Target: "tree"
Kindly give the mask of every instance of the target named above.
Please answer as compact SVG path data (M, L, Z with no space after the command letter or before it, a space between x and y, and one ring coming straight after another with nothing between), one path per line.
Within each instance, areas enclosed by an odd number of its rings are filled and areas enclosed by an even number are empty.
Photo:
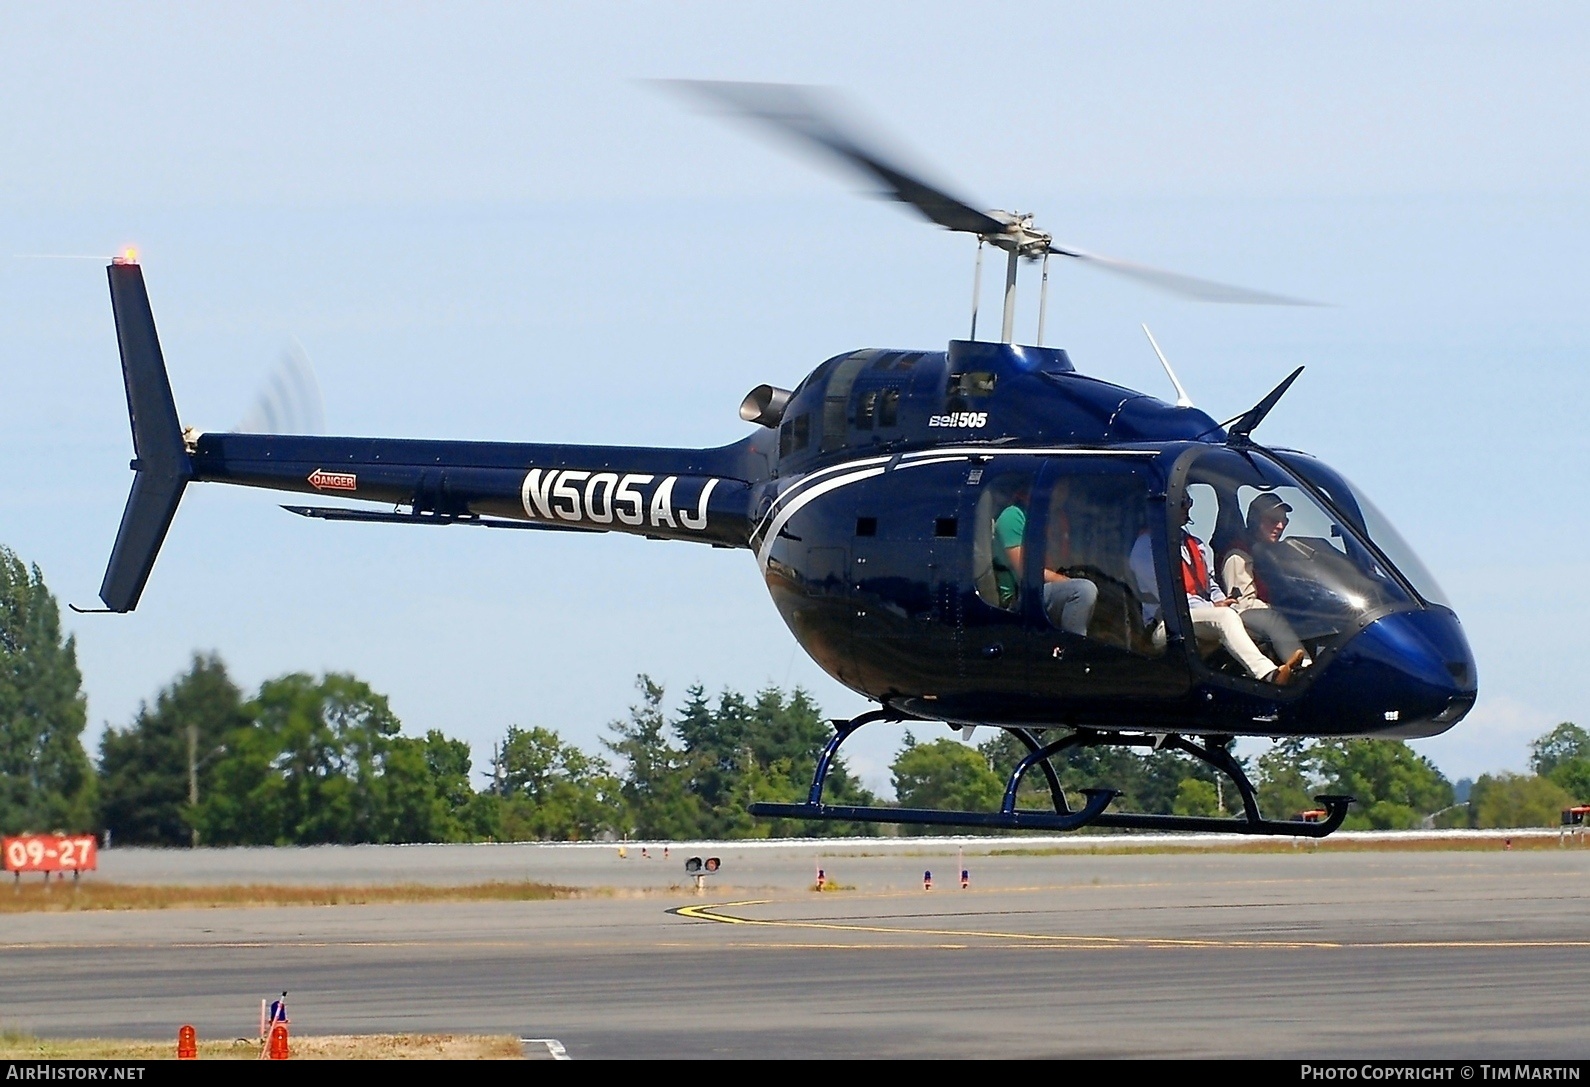
M1491 829L1559 826L1561 811L1575 802L1570 794L1548 777L1504 772L1496 775L1482 775L1474 784L1470 800L1471 822L1477 828Z
M459 749L463 748L463 778L467 792L468 748L462 741L450 740L437 730L430 730L424 739L401 736L387 737L384 754L374 765L375 774L369 782L370 812L367 827L354 830L358 840L388 843L453 842L469 840L472 836L460 818L464 814L455 803L458 797L456 766Z
M599 832L618 829L623 819L621 784L604 761L562 741L556 732L538 727L527 729L510 726L494 765L494 791L505 800L501 810L501 836L507 840L573 840L595 837Z
M1314 762L1310 747L1301 738L1289 738L1280 741L1258 759L1258 778L1256 792L1261 814L1270 819L1291 819L1303 812L1317 808L1313 797L1317 790L1312 787L1311 770Z
M198 844L192 795L207 796L213 786L216 758L223 753L226 738L248 723L241 692L231 680L219 657L195 653L188 671L158 693L153 708L144 703L127 729L107 729L100 742L101 821L117 842L169 846Z
M673 723L684 749L691 791L703 805L701 835L711 837L762 837L791 834L830 835L854 832L854 825L800 820L774 820L752 817L747 810L755 802L791 802L805 799L820 753L833 733L810 696L799 687L788 695L773 685L762 688L752 700L725 688L713 708L699 684L688 689L685 703ZM829 804L870 805L876 800L852 779L842 758L835 758L827 775L824 796Z
M644 674L635 679L641 700L630 707L628 719L609 723L612 736L603 740L604 746L620 759L623 779L621 790L626 828L641 837L675 839L696 836L701 816L701 802L690 792L687 754L669 741L669 727L662 709L664 689Z
M1571 722L1563 722L1531 743L1531 765L1536 774L1548 776L1561 764L1573 760L1590 758L1590 733Z
M1590 758L1576 758L1559 763L1547 777L1572 797L1575 803L1583 803L1590 802Z
M1230 810L1235 802L1235 788L1209 765L1173 750L1163 749L1140 754L1128 749L1108 746L1088 747L1071 747L1054 757L1058 777L1074 807L1081 805L1081 790L1092 786L1118 789L1122 794L1111 804L1114 810L1155 814L1172 814L1183 781L1190 777L1208 783L1216 799L1216 811ZM1000 729L994 737L979 746L1002 785L1028 751L1012 734ZM1024 776L1018 795L1019 807L1054 810L1042 769L1034 767ZM1052 733L1044 738L1052 740L1058 737Z
M1563 722L1533 742L1531 764L1537 775L1548 778L1580 802L1590 799L1590 733L1571 722Z
M1211 782L1189 777L1182 780L1179 785L1177 795L1172 808L1173 814L1183 816L1215 816L1221 814L1217 790Z
M0 830L10 833L23 831L86 830L92 826L96 782L80 738L87 719L73 636L63 640L57 603L46 587L37 564L29 568L10 550L0 545Z
M952 739L942 739L929 743L919 743L909 731L904 735L904 745L891 766L896 796L901 807L910 808L992 812L998 810L1004 791L1004 782L991 769L984 754L977 749Z
M444 795L450 781L432 768L457 761L457 751L448 752L445 738L418 740L398 736L401 725L383 696L352 675L332 673L318 679L298 673L267 681L245 710L252 720L229 736L226 755L217 762L211 793L200 801L199 822L206 839L216 844L300 844L453 840L463 835Z
M1402 741L1356 739L1321 742L1314 747L1314 759L1329 792L1354 796L1357 802L1344 824L1347 829L1392 829L1417 827L1424 818L1453 804L1453 786L1428 759L1417 754Z
M461 740L451 739L435 729L428 731L424 742L426 767L435 792L443 801L461 841L498 840L501 836L499 798L490 791L477 793L470 785L471 759L469 744Z

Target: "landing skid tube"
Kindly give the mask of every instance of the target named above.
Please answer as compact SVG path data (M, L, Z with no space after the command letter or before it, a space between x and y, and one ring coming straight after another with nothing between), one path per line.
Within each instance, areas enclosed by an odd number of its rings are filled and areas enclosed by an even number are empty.
M1045 746L1030 729L1001 725L1029 750L1011 773L999 812L981 812L832 805L822 803L822 791L838 750L847 739L867 723L901 719L889 710L876 710L847 721L834 721L835 733L820 755L806 804L754 803L749 810L755 816L900 824L960 826L987 829L1069 831L1087 827L1228 833L1323 838L1340 827L1354 798L1329 794L1314 798L1324 807L1327 816L1318 822L1266 820L1260 814L1254 787L1227 748L1232 737L1211 737L1201 744L1174 734L1159 736L1124 736L1080 728ZM1080 746L1135 746L1172 749L1188 754L1230 778L1242 796L1243 812L1234 818L1105 812L1106 807L1121 793L1111 788L1082 789L1085 802L1079 811L1071 808L1051 759L1070 748ZM1023 778L1036 765L1043 771L1055 807L1053 812L1016 808L1016 798Z

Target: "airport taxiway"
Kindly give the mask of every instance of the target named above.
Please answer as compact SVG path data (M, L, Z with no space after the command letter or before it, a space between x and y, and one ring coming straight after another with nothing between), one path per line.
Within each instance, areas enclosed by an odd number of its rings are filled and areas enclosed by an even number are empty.
M613 892L555 901L7 915L0 944L0 1022L44 1034L162 1037L189 1021L206 1037L253 1034L260 998L288 989L295 1029L317 1034L416 1031L500 1032L560 1039L573 1057L984 1057L1583 1058L1590 1049L1590 848L1468 851L989 855L987 842L963 849L972 887L958 888L956 845L897 843L842 847L722 845L724 867L698 898L683 875L684 849L570 850L440 847L435 850L121 852L119 879L166 880L185 863L193 880L281 882L280 870L339 869L349 882L386 882L421 858L433 879L543 878ZM819 894L808 890L818 864L849 890ZM251 852L250 881L229 869ZM934 870L934 890L922 890L923 870Z

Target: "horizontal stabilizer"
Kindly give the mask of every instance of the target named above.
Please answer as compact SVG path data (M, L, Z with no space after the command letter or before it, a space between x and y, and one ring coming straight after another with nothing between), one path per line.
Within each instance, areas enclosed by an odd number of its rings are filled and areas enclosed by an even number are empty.
M283 509L300 516L336 521L350 521L414 525L471 525L480 527L586 533L600 532L605 530L571 525L564 525L474 516L458 516L443 514L409 513L385 510L365 510L342 507L326 507L283 505Z
M137 264L118 260L108 268L110 287L136 457L132 464L136 475L99 595L110 611L129 612L136 606L187 484L193 473L174 403L141 270Z

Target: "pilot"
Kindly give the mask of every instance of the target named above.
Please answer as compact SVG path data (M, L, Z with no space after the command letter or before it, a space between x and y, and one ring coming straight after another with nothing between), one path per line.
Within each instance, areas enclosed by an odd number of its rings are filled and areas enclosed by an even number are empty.
M1001 606L1008 608L1013 604L1023 572L1023 540L1026 528L1026 507L1030 500L1030 486L1024 483L995 520L993 565ZM1096 585L1087 579L1070 577L1057 569L1047 566L1043 570L1043 608L1050 622L1064 632L1085 636L1096 605L1098 593ZM1069 533L1068 528L1062 542L1063 551L1069 550ZM1058 503L1063 503L1066 496L1065 490L1057 490ZM1068 527L1062 505L1057 514ZM1056 488L1067 487L1063 481Z
M1278 657L1290 660L1301 654L1301 667L1308 667L1312 664L1293 629L1283 614L1271 607L1268 590L1256 567L1254 556L1260 549L1278 544L1288 523L1287 515L1293 509L1274 493L1261 493L1253 499L1249 507L1245 534L1234 540L1224 554L1220 564L1221 580L1228 596L1235 601L1231 606L1240 616L1249 633L1267 642Z
M1201 650L1224 646L1254 678L1284 686L1290 684L1305 655L1300 648L1278 667L1254 643L1238 613L1233 610L1235 600L1227 595L1211 575L1212 555L1207 545L1184 528L1191 518L1192 496L1187 494L1182 500L1179 574L1186 597L1193 629ZM1154 624L1151 637L1156 648L1164 647L1166 636L1154 575L1151 546L1146 529L1134 545L1131 556L1131 566L1144 602L1145 621Z

